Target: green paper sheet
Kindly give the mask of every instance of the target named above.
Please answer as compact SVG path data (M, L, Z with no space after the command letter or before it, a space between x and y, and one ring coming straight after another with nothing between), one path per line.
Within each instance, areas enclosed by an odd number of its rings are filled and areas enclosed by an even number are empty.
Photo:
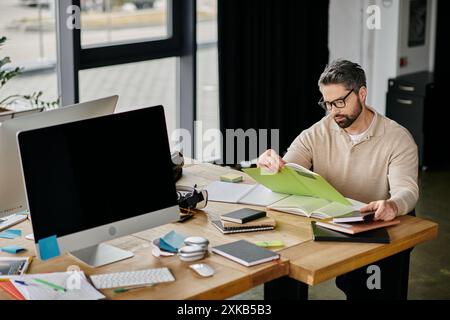
M340 203L346 205L350 205L352 204L321 176L300 166L291 164L286 164L279 173L271 174L259 168L252 168L244 169L242 170L259 183L275 192L295 195L316 197Z

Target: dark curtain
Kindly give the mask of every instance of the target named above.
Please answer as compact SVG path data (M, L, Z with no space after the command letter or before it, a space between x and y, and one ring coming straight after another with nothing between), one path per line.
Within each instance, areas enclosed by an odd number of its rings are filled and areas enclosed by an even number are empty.
M220 109L221 130L224 137L223 158L224 163L231 164L250 159L227 159L225 151L226 140L225 129L280 129L279 150L282 154L299 133L323 117L324 113L317 104L321 96L317 86L318 79L328 60L328 16L329 0L302 1L294 0L281 0L277 1L259 0L218 0L218 30Z
M450 1L440 0L438 1L437 16L436 34L435 45L435 59L434 76L436 85L440 87L446 87L449 83L448 77L450 73L450 62L448 58L450 56L449 35L450 29L448 21L448 12L450 12ZM448 109L448 106L445 107Z
M431 157L430 161L437 168L443 167L450 168L450 157L448 152L443 152L441 148L435 148L436 143L440 143L443 145L448 145L450 138L450 133L448 123L450 116L450 109L448 101L448 90L450 83L449 77L450 73L450 62L448 57L450 56L450 43L449 38L450 28L448 20L448 12L450 12L450 1L446 0L438 0L435 48L434 87L430 105L432 109L426 111L429 116L425 119L428 135L427 142L435 145L431 147L432 151L428 153Z

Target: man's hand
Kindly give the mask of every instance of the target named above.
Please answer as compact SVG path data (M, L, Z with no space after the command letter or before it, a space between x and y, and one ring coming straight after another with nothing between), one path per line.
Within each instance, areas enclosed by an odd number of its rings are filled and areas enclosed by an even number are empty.
M285 161L273 150L272 149L268 149L258 158L257 165L258 167L274 173L278 172L285 164Z
M385 200L381 200L379 201L375 201L371 202L367 205L359 210L361 211L359 212L368 212L375 211L374 221L375 220L379 220L388 221L392 220L397 216L398 210L398 209L396 205L393 201Z

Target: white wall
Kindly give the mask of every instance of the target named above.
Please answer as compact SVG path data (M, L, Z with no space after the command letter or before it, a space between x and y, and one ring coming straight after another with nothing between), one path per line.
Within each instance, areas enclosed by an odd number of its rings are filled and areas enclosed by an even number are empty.
M372 73L371 75L372 81L371 93L372 92L370 103L380 114L385 114L386 108L386 95L388 87L388 79L397 76L398 72L398 47L400 1L392 0L390 6L384 5L382 0L378 0L374 3L379 6L381 10L381 29L377 30L369 30L368 33L373 33L373 47L371 63Z
M433 60L434 54L430 54L434 51L434 41L436 18L436 0L429 0L427 4L426 29L426 33L427 33L425 45L414 47L408 47L409 14L410 1L400 1L400 18L399 51L399 57L406 57L409 63L404 67L399 66L398 71L398 75L400 75L427 70L433 70Z
M358 0L330 0L329 17L329 37L330 61L331 61L337 58L345 58L351 61L361 63L361 50L362 28L358 28L362 23L362 16L361 12L364 1Z
M359 63L366 72L368 87L368 96L367 103L381 113L385 114L385 103L388 84L388 79L401 74L427 69L432 70L434 51L434 44L432 40L426 55L411 56L410 61L412 65L399 71L399 57L403 54L408 54L401 45L401 33L406 23L400 24L400 14L409 8L408 0L330 0L329 21L329 39L330 61L337 58L344 58ZM367 19L371 16L372 12L366 13L367 8L371 5L376 5L380 8L381 28L370 30L366 24ZM433 30L435 23L435 12L436 0L431 0L429 13L430 31L434 39Z

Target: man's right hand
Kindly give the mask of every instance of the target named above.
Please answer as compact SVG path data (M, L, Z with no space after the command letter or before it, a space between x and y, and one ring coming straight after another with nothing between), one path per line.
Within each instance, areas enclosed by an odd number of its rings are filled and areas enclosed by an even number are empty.
M270 149L269 149L263 153L258 159L257 164L258 167L274 173L278 172L285 164L286 163L274 150Z

